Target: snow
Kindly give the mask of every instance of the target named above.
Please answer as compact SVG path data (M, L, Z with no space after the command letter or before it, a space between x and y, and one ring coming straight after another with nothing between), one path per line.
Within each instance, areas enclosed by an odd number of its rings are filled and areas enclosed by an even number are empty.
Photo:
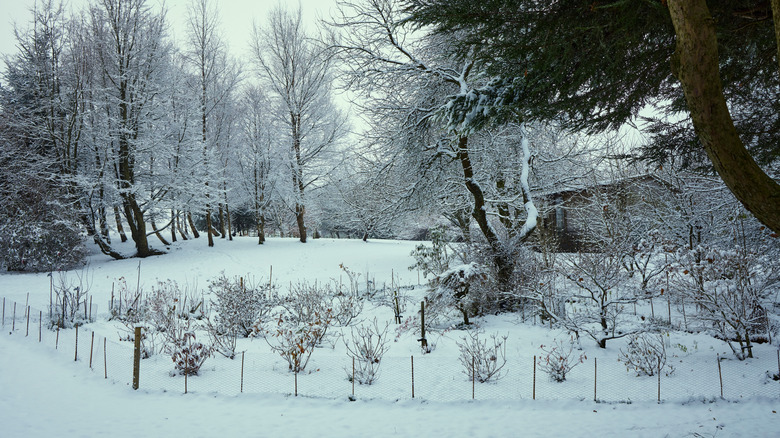
M37 325L26 338L20 315L28 294L32 308L47 309L50 279L44 274L1 274L0 293L6 297L6 324L0 334L0 437L76 436L196 436L446 436L457 437L562 436L647 437L670 436L774 436L780 428L778 383L760 379L764 371L774 369L776 347L756 346L757 359L745 361L731 360L725 344L702 334L673 333L671 343L688 346L685 352L675 348L676 374L662 379L662 403L654 401L656 377L635 378L614 360L621 344L616 341L600 352L592 342L582 341L588 359L560 384L537 378L537 401L530 398L531 356L539 353L539 345L566 334L537 325L519 322L517 315L489 316L478 321L486 332L509 333L508 376L497 383L476 385L476 400L471 400L471 388L457 362L459 331L429 336L437 345L431 354L421 355L414 333L401 333L383 362L376 385L356 387L357 401L349 402L350 385L344 377L344 345L315 350L310 366L317 370L299 377L300 397L290 395L291 377L280 358L271 356L262 340L241 340L239 350L247 350L247 369L263 369L262 383L247 381L247 390L242 394L222 377L239 364L219 356L209 359L201 376L190 377L188 394L184 394L181 377L169 378L170 359L159 355L142 361L141 390L130 389L128 372L112 371L106 380L99 364L90 370L84 349L79 348L80 360L73 361L73 329L60 332L60 349L52 349L54 332L43 330L44 342L37 343ZM272 263L274 281L282 285L300 280L336 281L343 274L340 263L381 285L393 275L395 284L417 286L417 273L406 268L414 262L408 253L420 242L312 240L304 245L292 239L272 239L263 247L248 238L207 248L203 239L175 244L168 255L141 260L141 288L150 288L157 280L170 278L202 288L223 270L228 276L252 274L267 280ZM117 342L116 324L105 321L105 307L114 281L123 275L134 290L139 260L111 261L100 254L91 259L93 301L102 305L97 322L83 326L79 339L88 339L89 331L108 338L112 351L129 344ZM729 357L723 363L726 399L718 398L716 353ZM412 354L415 362L416 398L411 400L406 369ZM393 320L388 307L365 305L366 316ZM598 358L599 398L611 401L600 403L593 402L593 358ZM9 334L10 301L20 302L15 333ZM408 291L411 301L406 313L412 314L423 287Z

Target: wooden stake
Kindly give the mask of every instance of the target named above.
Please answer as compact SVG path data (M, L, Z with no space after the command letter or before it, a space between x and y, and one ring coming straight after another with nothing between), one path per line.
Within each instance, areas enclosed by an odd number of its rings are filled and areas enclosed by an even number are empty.
M30 308L28 304L26 312L27 316L26 325L26 337L29 336L29 328L30 312Z
M75 345L74 362L77 361L78 357L78 335L79 327L77 324L75 328L76 330L75 341Z
M476 399L475 398L475 360L473 356L472 357L471 369L472 373L472 400Z
M352 395L354 399L355 391L355 359L356 358L352 357Z
M134 334L134 350L133 373L133 389L136 390L139 388L140 368L140 360L141 338L141 327L135 327Z
M658 358L658 387L657 400L659 404L661 400L661 358Z
M58 325L56 332L55 349L58 349L58 343L60 327Z
M39 344L42 340L42 311L39 311Z
M411 357L411 384L412 398L414 399L415 396L414 391L415 390L414 383L414 371L413 354Z
M298 392L298 382L297 375L298 377L298 372L299 371L295 370L294 379L294 383L295 385L294 390L294 394L297 398Z
M241 377L240 388L240 392L243 393L244 372L244 368L245 352L242 352L241 371Z
M597 359L598 358L594 357L594 401L597 401Z
M716 355L716 360L717 360L719 376L720 386L720 395L722 399L723 397L723 383L721 365L719 357L719 355Z
M533 363L533 382L532 399L535 400L536 377L536 356L534 356Z
M88 321L92 321L92 316L91 318L92 310L92 296L90 296L89 303L89 312Z
M92 331L91 340L90 350L90 354L89 365L90 369L92 369L93 356L94 346L94 341L95 335L94 331Z
M2 312L2 325L4 328L5 320L5 297L3 297Z
M15 331L15 322L16 306L16 302L14 302L13 314L12 319L12 332Z
M271 264L269 274L269 289L271 288L272 284L272 277L273 271L273 267Z
M104 379L107 379L107 351L106 353L107 338L104 337Z
M185 364L184 377L184 394L187 394L188 392L188 364L189 363ZM187 360L188 363L188 359L184 359Z

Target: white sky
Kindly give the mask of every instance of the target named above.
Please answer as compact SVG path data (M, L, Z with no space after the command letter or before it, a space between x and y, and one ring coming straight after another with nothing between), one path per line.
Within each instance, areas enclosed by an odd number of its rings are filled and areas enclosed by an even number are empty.
M221 15L222 29L234 55L242 58L247 52L253 19L262 25L266 19L267 12L278 0L212 0L218 7ZM37 0L0 0L0 55L9 55L16 51L13 29L15 22L21 29L26 28L31 19L30 10ZM190 0L165 0L168 11L168 20L177 39L181 40L184 36L184 28L187 6ZM304 20L312 22L319 16L328 16L329 9L335 5L335 0L300 0L303 10ZM65 0L66 4L75 11L88 4L90 0ZM158 7L162 4L162 0L148 0L149 4ZM281 2L287 3L291 8L295 8L295 1Z

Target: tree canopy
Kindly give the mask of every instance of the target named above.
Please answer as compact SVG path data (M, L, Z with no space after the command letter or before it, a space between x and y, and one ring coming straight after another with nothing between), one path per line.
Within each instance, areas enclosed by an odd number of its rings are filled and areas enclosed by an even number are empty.
M608 1L563 0L554 2L535 0L488 0L478 3L465 0L405 0L411 21L422 27L431 27L438 33L457 35L457 52L477 59L488 74L500 77L511 91L500 93L503 97L497 104L512 106L530 120L558 120L573 128L596 132L615 128L639 118L641 110L651 105L656 108L647 132L651 135L651 143L637 154L641 158L662 162L680 159L683 165L702 164L705 150L713 166L736 195L759 219L775 231L780 230L780 186L754 164L717 163L712 152L724 143L708 143L709 135L702 136L703 126L692 125L686 116L691 105L689 91L683 78L674 76L680 72L680 28L675 26L669 9L679 2L662 0ZM721 86L722 101L726 104L738 136L739 147L765 166L775 165L780 157L780 90L778 77L777 44L770 1L701 1L705 18L690 28L698 34L711 24L717 49L701 58L714 64ZM753 166L764 178L759 182L744 182L765 192L757 201L738 191L724 174L745 166ZM756 210L756 203L770 206L764 214Z

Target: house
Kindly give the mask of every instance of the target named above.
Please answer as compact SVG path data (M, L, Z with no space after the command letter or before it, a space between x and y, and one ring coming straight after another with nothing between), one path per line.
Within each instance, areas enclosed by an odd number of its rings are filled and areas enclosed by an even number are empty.
M588 184L584 183L555 191L536 195L539 206L541 219L536 237L538 245L552 245L556 252L573 252L594 250L604 242L604 236L615 236L619 234L623 238L640 238L654 209L659 205L658 200L666 194L677 191L672 185L658 176L651 174L643 174L624 178Z

